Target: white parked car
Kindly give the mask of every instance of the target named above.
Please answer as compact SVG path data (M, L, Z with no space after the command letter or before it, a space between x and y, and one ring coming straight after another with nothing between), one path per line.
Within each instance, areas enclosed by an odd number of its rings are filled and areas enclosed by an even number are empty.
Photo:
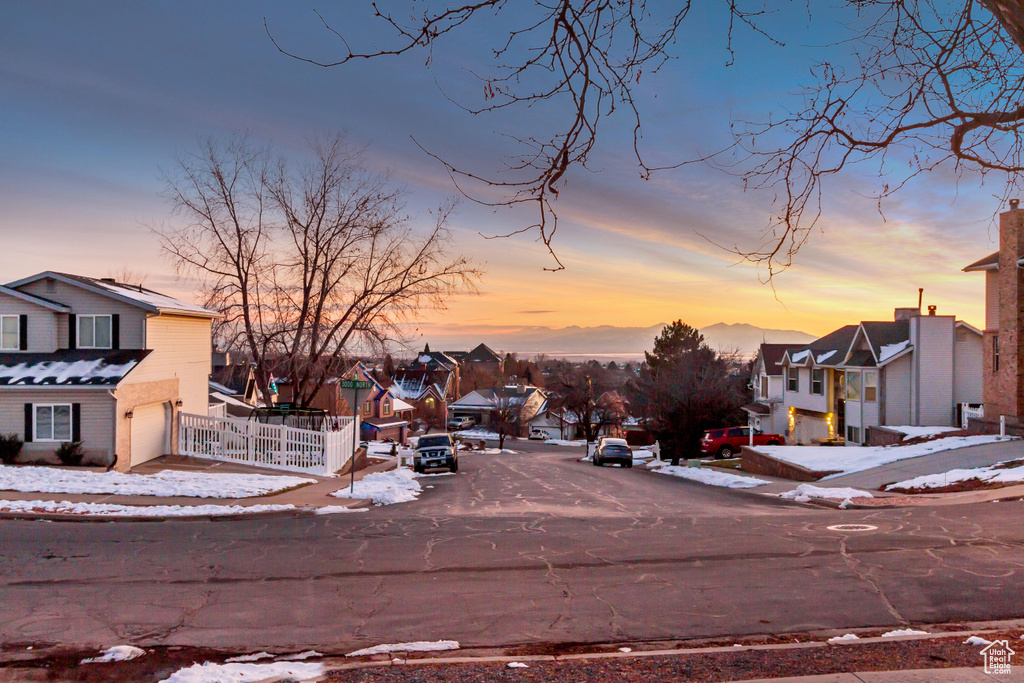
M547 433L543 429L535 428L530 431L528 439L533 440L546 440L549 438Z

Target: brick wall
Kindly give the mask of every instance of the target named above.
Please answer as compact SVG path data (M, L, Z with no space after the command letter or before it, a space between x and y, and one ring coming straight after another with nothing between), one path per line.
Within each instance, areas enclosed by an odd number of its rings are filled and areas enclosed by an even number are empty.
M882 427L868 427L866 437L866 442L868 446L882 446L895 445L901 443L905 436L902 432Z
M796 481L816 481L834 472L817 472L794 464L779 460L759 451L743 446L741 455L743 471L751 473L784 478Z
M1024 404L1021 393L1024 389L1019 360L1024 354L1024 350L1021 346L1024 341L1018 334L1021 319L1024 315L1024 300L1021 296L1021 270L1017 268L1016 261L1024 255L1024 212L1018 209L1005 212L1000 215L999 296L1000 367L991 388L996 392L986 396L986 404L991 396L995 410L990 412L986 406L986 414L992 416L1001 414L1018 415L1020 406Z

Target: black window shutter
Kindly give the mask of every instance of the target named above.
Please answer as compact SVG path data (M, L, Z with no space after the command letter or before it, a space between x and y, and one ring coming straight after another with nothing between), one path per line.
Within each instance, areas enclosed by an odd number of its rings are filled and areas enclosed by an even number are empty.
M26 442L33 442L33 413L34 411L32 403L26 403L24 406L25 419L24 440Z
M76 328L77 316L74 314L69 314L68 319L68 330L69 334L68 343L68 350L74 350L77 348L77 332Z
M19 349L23 351L28 351L28 316L24 314L19 316Z
M74 442L81 441L81 403L74 403L72 406L72 441Z
M111 348L117 351L120 347L120 335L119 314L113 314L111 322Z

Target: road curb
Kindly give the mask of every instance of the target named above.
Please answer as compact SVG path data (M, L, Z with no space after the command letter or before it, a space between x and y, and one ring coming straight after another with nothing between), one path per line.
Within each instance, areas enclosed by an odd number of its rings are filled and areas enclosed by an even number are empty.
M97 522L138 523L203 521L208 522L222 522L281 518L301 516L311 517L328 515L318 515L316 511L323 507L334 507L338 504L330 504L321 506L297 506L292 509L220 514L213 513L198 515L142 515L88 514L34 512L0 512L0 520L35 521L93 523ZM355 499L354 504L342 506L354 510L372 508L372 501L368 499ZM161 505L159 502L154 504L136 507L147 507Z

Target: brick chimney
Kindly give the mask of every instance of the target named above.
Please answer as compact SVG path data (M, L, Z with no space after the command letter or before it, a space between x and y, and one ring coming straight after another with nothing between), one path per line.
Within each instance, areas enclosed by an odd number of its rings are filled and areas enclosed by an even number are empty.
M999 322L998 343L1000 358L996 381L998 394L1001 398L999 413L1021 417L1021 409L1024 405L1024 311L1024 270L1018 267L1018 260L1024 257L1024 212L1019 209L1019 199L1010 201L1010 210L1000 214L1000 241L998 279L999 283Z

